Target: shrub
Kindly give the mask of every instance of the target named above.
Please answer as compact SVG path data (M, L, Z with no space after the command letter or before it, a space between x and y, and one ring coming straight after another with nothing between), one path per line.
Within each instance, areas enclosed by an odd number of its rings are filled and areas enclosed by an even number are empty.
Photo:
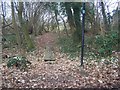
M118 46L118 32L114 31L112 31L108 32L105 36L99 35L98 35L90 37L85 37L85 41L84 52L85 56L90 57L88 56L92 56L96 58L97 56L97 58L110 56L112 53L112 51L116 51L116 50ZM61 37L63 38L59 38L59 44L61 48L61 52L66 53L72 58L73 58L80 55L80 53L81 43L74 43L73 41L73 37Z
M20 56L12 56L14 57L10 57L7 63L7 67L9 68L14 66L19 69L21 70L25 70L28 66L29 65L32 63L25 59L27 58Z
M109 32L104 36L98 35L97 34L95 42L98 53L100 56L104 57L108 56L112 54L112 51L117 49L118 41L118 33L113 31Z
M80 47L79 43L77 46L77 44L73 42L72 36L70 37L65 37L59 38L58 42L59 40L58 44L60 45L61 49L60 48L61 52L68 54L66 55L69 55L70 58L73 58L77 56L77 54L80 50L79 46Z
M2 38L3 42L2 40L3 48L8 48L13 47L15 46L12 46L17 44L17 42L15 34L6 34L8 35L4 35Z

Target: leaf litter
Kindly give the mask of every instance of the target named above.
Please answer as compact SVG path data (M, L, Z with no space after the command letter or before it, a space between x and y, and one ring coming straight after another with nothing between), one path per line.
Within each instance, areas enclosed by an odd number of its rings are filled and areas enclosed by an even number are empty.
M44 51L43 47L39 47L38 45L38 49L32 52L26 54L27 59L32 63L29 67L27 71L20 71L19 69L15 68L7 68L5 61L1 66L0 64L0 68L2 75L2 87L5 88L84 88L82 87L88 88L92 88L96 87L98 88L102 87L109 88L120 88L120 78L119 71L118 58L115 58L115 60L109 60L112 58L101 59L99 63L97 59L88 60L90 59L86 57L84 59L84 65L83 72L81 73L79 56L78 58L77 56L76 59L71 61L66 54L61 53L57 51L55 52L55 56L56 60L54 61L49 62L45 62L43 57L44 55ZM10 54L9 50L2 50L6 53ZM20 52L18 52L16 49L16 52L12 52L14 56L15 55ZM84 74L87 73L87 75L81 75Z

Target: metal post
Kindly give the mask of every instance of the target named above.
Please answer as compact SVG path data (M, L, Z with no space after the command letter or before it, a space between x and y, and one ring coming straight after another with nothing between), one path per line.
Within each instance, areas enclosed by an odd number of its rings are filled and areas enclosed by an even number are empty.
M81 55L81 66L83 66L83 60L84 48L84 36L85 24L85 2L83 3L82 16L82 42Z

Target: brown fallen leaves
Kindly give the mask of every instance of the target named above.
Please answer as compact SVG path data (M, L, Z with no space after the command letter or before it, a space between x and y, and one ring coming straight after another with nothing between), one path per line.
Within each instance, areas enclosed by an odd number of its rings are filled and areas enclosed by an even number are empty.
M93 87L98 88L102 87L109 88L120 88L120 78L118 74L119 71L118 66L118 60L115 61L117 62L113 62L108 59L104 59L100 60L102 62L96 62L98 61L97 59L87 58L84 59L84 66L83 71L81 71L80 66L80 62L79 57L76 57L76 60L70 61L72 60L69 60L68 56L62 53L57 52L57 50L56 49L55 56L56 60L52 62L44 62L43 55L44 57L44 49L37 45L37 47L38 49L30 53L27 53L27 59L33 64L29 67L28 71L24 71L24 72L14 68L15 69L10 69L5 66L6 62L2 65L0 65L0 69L2 74L2 87L5 88L95 88ZM45 40L46 40L52 38L52 34L51 33L50 38L45 36L42 37L46 37ZM12 52L13 55L15 55L20 52L16 51ZM106 64L105 61L110 61L110 63ZM9 51L5 51L9 54L10 56L10 52ZM39 43L43 41L42 39Z
M81 88L86 87L84 88L102 87L111 88L116 87L117 89L120 85L120 78L118 75L118 67L117 63L106 64L102 62L97 63L96 60L92 60L89 63L85 62L84 68L83 70L89 75L85 76L84 77L80 71L80 69L79 65L80 65L79 61L72 61L68 60L66 55L62 55L62 57L60 53L56 52L56 61L51 62L53 63L48 62L44 62L43 57L38 57L39 52L40 53L43 54L43 53L37 50L35 52L29 53L27 57L32 63L31 67L28 70L28 71L23 72L19 70L15 69L9 69L6 67L5 66L1 68L2 74L2 87L11 88L56 88L54 87L60 88L64 87L69 88ZM39 61L36 60L39 58Z

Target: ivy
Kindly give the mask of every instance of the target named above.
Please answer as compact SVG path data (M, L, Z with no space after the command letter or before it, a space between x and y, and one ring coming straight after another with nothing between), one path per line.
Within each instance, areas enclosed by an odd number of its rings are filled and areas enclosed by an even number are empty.
M10 57L7 63L7 67L10 68L15 66L17 68L21 70L25 70L28 66L29 64L30 66L31 62L25 59L27 58L20 56L12 56L14 57Z

